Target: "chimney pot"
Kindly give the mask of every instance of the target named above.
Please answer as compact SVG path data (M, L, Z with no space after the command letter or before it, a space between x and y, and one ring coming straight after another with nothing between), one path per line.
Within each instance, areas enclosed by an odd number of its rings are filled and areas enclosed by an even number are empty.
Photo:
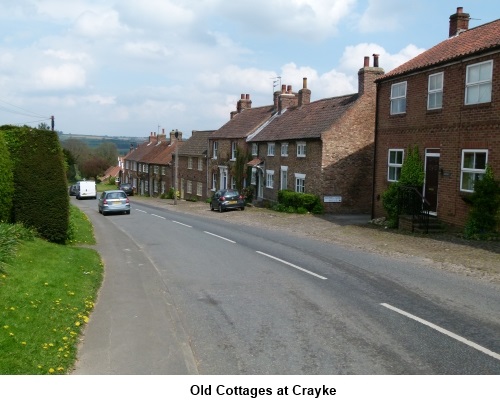
M369 58L370 60L369 56L365 56L364 59L364 67L369 67Z
M303 80L303 89L307 89L307 77L304 77Z
M284 93L286 92L286 85L284 84L282 84L282 87L281 92Z
M246 100L250 100L250 95L248 94L245 95Z
M374 67L379 67L379 54L373 54L374 60Z
M292 87L293 86L289 85L287 87L287 94L292 94Z
M245 99L245 94L241 94L241 95L240 99L243 100Z

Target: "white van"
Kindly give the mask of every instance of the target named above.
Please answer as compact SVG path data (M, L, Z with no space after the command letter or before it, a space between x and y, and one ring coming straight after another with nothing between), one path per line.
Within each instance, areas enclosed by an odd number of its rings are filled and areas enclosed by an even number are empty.
M96 189L96 185L95 181L78 181L77 186L76 199L91 198L96 199L97 194Z

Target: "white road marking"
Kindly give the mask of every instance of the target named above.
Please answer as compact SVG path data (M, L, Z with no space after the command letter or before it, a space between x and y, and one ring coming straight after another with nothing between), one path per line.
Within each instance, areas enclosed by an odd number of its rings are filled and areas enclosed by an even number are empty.
M500 354L496 353L473 342L451 332L432 323L404 311L385 303L379 304L387 308L407 317L423 324L458 341L467 345L488 355L500 361Z
M205 231L203 232L212 236L214 236L218 238L222 239L231 243L236 243L235 241L231 240L215 234Z
M298 266L278 258L265 253L260 251L255 251L258 253L265 256L285 264L295 268L299 270L314 276L321 279L326 280L327 278L310 271Z
M141 212L146 213L148 212L138 209L136 209L136 211L140 211Z
M151 215L165 220L166 218L165 217L154 214L151 214Z
M171 221L173 222L180 225L190 228L192 228L192 226L176 221Z

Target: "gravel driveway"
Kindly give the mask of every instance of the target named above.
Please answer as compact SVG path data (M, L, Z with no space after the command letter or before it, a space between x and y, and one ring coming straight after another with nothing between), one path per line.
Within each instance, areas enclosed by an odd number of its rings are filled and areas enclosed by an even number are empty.
M135 196L131 200L160 207L170 210L205 216L212 216L223 221L283 231L299 236L311 238L325 242L338 244L353 249L358 249L404 260L418 261L438 270L459 273L486 281L500 289L500 241L474 241L464 240L458 234L443 233L426 235L412 234L386 229L382 226L371 224L369 216L324 215L318 216L280 213L264 208L248 207L243 211L211 212L208 203L179 200L175 206L172 200Z

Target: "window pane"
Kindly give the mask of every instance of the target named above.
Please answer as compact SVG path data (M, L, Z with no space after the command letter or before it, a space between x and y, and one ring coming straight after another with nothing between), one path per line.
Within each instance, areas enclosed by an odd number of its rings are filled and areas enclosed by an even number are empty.
M463 168L469 169L473 169L474 167L474 155L476 154L470 152L466 152L464 153L463 164Z
M478 86L478 102L481 103L487 102L491 102L491 83L485 83Z
M476 83L479 79L479 66L471 66L473 67L468 67L468 83Z
M475 169L485 170L486 166L486 153L476 153L475 156Z
M492 63L485 63L480 65L479 66L479 81L487 81L491 80L492 76Z

